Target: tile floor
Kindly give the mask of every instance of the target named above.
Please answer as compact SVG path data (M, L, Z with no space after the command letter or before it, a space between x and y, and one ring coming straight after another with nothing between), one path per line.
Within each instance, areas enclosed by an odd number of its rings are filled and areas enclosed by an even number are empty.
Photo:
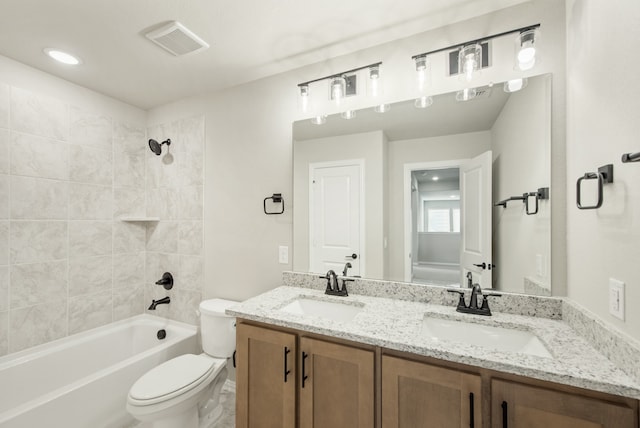
M235 428L235 383L226 382L222 390L221 397L221 401L223 408L223 415L211 428ZM150 426L144 423L136 423L127 428L147 428Z

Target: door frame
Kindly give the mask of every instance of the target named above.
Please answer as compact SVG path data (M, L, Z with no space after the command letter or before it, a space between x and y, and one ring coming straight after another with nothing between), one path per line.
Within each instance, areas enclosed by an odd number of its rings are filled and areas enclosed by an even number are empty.
M411 174L415 171L429 169L438 170L436 169L459 168L470 159L451 159L453 160L435 161L430 161L410 163L403 164L404 169L403 192L403 210L404 232L404 282L411 282L412 266L412 227L411 204Z
M309 163L308 188L309 218L309 270L312 271L311 267L315 256L314 243L314 228L315 220L313 207L314 195L313 180L315 169L325 168L347 166L358 166L360 170L359 202L359 240L360 276L365 277L366 270L364 260L366 260L365 241L366 243L365 234L365 161L362 157L357 159L335 160Z

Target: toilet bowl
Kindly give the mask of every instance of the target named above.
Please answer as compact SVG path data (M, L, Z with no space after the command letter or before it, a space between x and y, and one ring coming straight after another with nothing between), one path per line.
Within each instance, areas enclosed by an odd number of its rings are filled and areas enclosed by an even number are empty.
M220 392L227 378L227 359L232 355L235 348L235 318L225 315L224 311L238 302L219 299L205 300L200 304L202 341L204 353L198 355L185 354L165 362L149 371L137 380L131 388L127 398L127 411L138 420L149 423L152 428L209 428L222 414L222 407L220 403Z

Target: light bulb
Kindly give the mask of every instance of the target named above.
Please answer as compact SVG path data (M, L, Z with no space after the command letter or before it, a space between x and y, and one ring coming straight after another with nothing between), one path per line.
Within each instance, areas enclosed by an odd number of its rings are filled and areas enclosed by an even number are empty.
M475 88L466 88L456 93L456 100L459 101L468 101L474 98L476 98L475 97L477 93Z
M427 57L425 56L415 58L415 65L417 74L418 88L419 92L424 92L426 87L427 73Z
M307 85L301 85L303 86L299 86L299 90L300 108L302 112L308 112L309 108L309 86Z
M320 116L316 116L311 119L311 123L312 123L316 125L321 125L326 123L327 116L325 115L318 115Z
M429 107L433 104L433 98L430 96L422 96L424 97L417 98L414 103L415 107L417 108L421 108L423 109Z
M476 43L477 44L468 45L461 48L458 57L458 71L461 76L463 76L466 81L472 80L474 73L480 69L481 58L482 54L482 48L480 44Z
M539 40L539 33L538 29L530 29L519 34L515 41L516 53L516 69L521 70L528 70L534 67L537 61L537 47Z
M518 78L520 79L516 79L510 80L504 83L504 85L503 90L508 93L516 92L522 89L527 86L527 82L528 83L526 78Z
M48 56L57 61L67 65L77 65L81 63L80 59L72 55L62 51L50 48L43 49Z
M369 68L369 96L376 97L380 96L380 69L378 65L376 65Z
M356 111L354 110L347 110L343 112L342 111L341 116L342 118L347 120L352 119L356 117Z
M340 105L345 95L346 81L343 77L337 77L332 80L331 85L331 98L335 101L336 105Z

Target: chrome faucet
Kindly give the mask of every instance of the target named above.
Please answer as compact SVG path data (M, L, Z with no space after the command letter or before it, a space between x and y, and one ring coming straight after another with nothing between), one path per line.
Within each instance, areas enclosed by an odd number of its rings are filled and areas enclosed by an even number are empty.
M465 294L464 290L456 289L449 289L448 292L454 292L459 294L459 300L456 309L457 312L474 314L479 315L491 316L492 314L488 302L488 297L499 297L502 295L497 293L483 294L481 287L478 283L473 284L472 272L467 272L466 276L468 283L467 288L471 288L471 298L468 306L466 305L465 298ZM482 304L478 306L478 294L482 299Z
M152 302L150 306L149 305L148 310L155 310L158 305L163 304L169 304L170 302L170 297L168 296L159 300L152 300Z

